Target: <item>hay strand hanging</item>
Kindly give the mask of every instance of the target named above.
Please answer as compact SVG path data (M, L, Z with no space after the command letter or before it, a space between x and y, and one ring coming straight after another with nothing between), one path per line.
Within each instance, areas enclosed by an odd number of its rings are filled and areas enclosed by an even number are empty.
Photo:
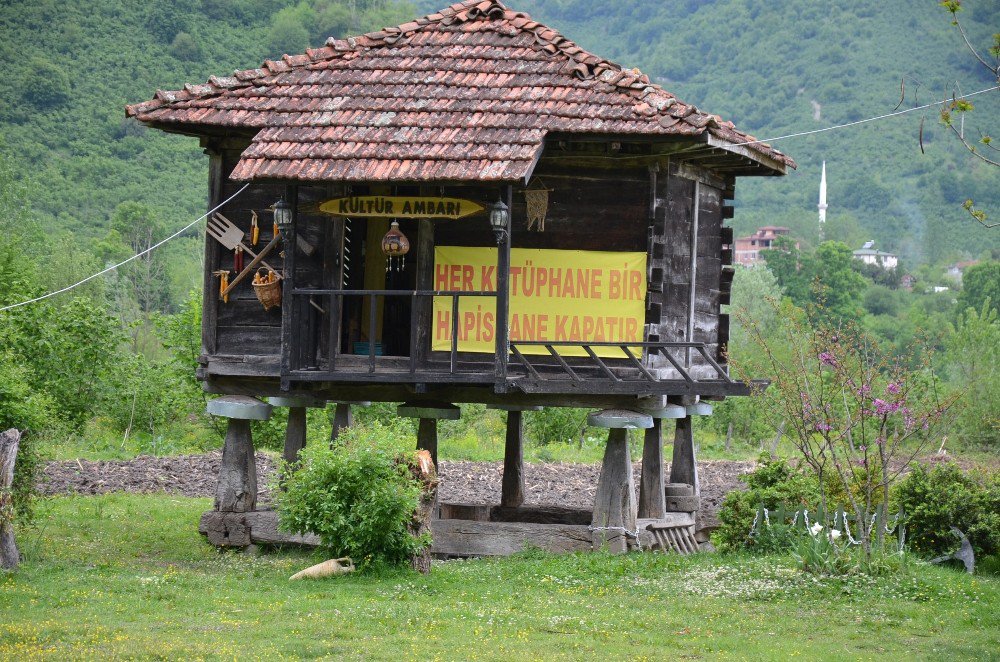
M544 232L546 219L549 203L549 194L553 190L547 188L540 180L535 179L524 192L527 209L527 223L526 228L529 232L534 228L539 232Z

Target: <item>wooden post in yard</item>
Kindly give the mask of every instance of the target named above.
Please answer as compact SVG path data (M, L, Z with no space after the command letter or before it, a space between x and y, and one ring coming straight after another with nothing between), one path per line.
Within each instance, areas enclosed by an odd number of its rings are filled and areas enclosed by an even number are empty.
M274 407L285 407L289 408L283 455L283 460L287 463L291 464L298 461L300 452L305 446L307 442L307 408L323 409L327 403L323 400L307 396L268 397L269 404Z
M369 401L339 401L335 403L334 417L332 421L330 443L331 447L337 445L337 441L341 432L354 425L354 421L353 406L369 407L372 403Z
M664 518L666 513L664 460L663 455L663 420L683 418L686 414L686 408L680 405L663 403L663 405L643 409L643 413L648 413L653 419L653 426L645 430L639 495L638 518Z
M7 570L15 570L21 561L14 535L13 525L14 513L12 489L13 485L14 469L21 435L17 429L10 429L0 435L0 568Z

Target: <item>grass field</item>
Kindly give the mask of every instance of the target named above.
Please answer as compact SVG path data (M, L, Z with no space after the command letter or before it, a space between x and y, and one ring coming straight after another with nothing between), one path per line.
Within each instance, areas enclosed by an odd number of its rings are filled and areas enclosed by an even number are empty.
M158 659L319 657L337 659L788 659L997 659L1000 655L1000 580L919 565L891 578L814 579L795 570L791 559L722 557L714 555L686 558L656 554L555 556L528 554L509 559L439 563L428 578L400 570L317 582L289 583L287 577L318 558L301 552L277 551L258 556L214 551L195 531L199 514L210 506L209 500L116 494L99 497L61 497L42 501L38 529L19 534L26 561L17 574L0 575L0 659Z

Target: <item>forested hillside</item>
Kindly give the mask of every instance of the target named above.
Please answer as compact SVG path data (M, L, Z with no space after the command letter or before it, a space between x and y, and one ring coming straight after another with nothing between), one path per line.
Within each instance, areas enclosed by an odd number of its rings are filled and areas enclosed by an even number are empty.
M935 0L840 0L831 3L808 0L684 0L656 3L639 0L617 0L603 3L586 0L523 0L520 4L536 18L555 26L589 49L628 66L637 66L679 97L726 118L762 139L860 120L892 111L900 99L900 80L906 78L904 109L948 97L954 89L970 92L997 84L966 50L947 13ZM893 119L775 143L798 161L799 169L784 181L748 180L738 187L737 230L748 230L765 223L791 226L801 237L813 240L821 162L828 162L830 223L828 236L852 243L872 237L910 261L940 261L962 250L976 256L985 249L1000 247L1000 234L976 226L959 206L968 198L1000 206L1000 172L970 156L939 122L936 108ZM968 0L960 16L974 43L986 51L992 33L1000 30L1000 5L994 0ZM973 98L976 108L965 128L978 139L976 127L997 129L1000 124L1000 91ZM924 155L919 146L920 118L924 119Z
M103 237L119 204L135 201L152 209L164 230L180 226L204 207L205 161L195 140L153 132L124 119L123 104L148 99L158 88L173 89L323 42L326 36L368 30L435 9L447 0L422 0L412 4L374 0L306 0L179 0L175 2L131 3L118 0L10 1L0 5L0 55L7 64L0 88L0 150L18 176L27 182L30 202L45 231L71 230L78 241ZM891 111L900 99L900 78L907 80L904 107L990 86L990 78L965 49L946 12L933 0L843 0L832 4L806 0L690 0L656 3L643 0L512 0L508 3L557 28L589 49L630 66L638 66L677 95L764 138L847 122ZM909 263L973 257L1000 246L1000 233L979 227L959 206L968 197L1000 213L1000 172L975 160L940 126L935 108L898 118L778 143L801 167L784 180L751 180L739 187L738 232L765 223L790 225L807 241L815 238L815 211L820 165L826 159L830 178L830 236L855 244L870 237L884 248L899 251ZM974 42L985 48L1000 21L1000 8L994 0L968 0L962 17ZM967 130L1000 125L1000 93L977 96ZM922 118L924 154L917 142Z

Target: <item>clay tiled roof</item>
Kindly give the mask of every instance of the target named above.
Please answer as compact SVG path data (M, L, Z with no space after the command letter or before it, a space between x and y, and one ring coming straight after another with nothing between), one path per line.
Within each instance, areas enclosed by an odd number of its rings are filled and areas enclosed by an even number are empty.
M714 144L754 140L722 119L680 101L636 70L628 70L589 53L551 29L493 0L467 0L415 21L346 40L329 39L324 47L265 63L261 68L238 72L176 91L158 91L154 100L126 107L128 115L160 127L196 133L201 126L260 129L230 177L236 180L263 178L358 181L513 180L528 177L541 152L545 136L552 132L715 138ZM741 148L750 157L794 167L792 160L763 143Z

